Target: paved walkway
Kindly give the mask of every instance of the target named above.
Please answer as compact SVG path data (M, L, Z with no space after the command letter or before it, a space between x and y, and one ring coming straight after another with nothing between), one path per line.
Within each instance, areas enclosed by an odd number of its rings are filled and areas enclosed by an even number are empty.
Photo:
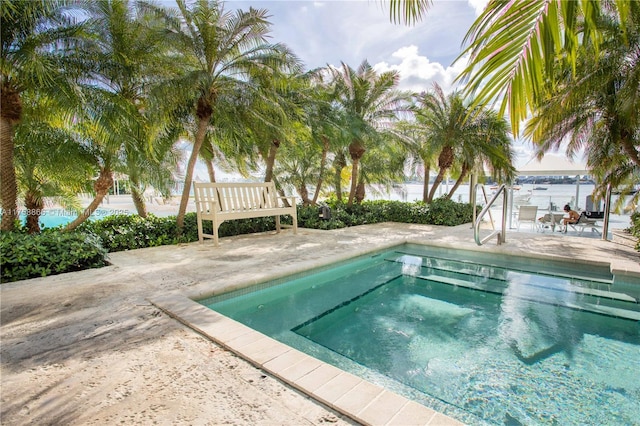
M481 247L474 245L469 225L446 227L384 223L330 231L300 230L296 237L288 229L280 234L269 233L221 239L221 247L215 248L211 242L152 248L110 254L112 265L104 268L0 285L1 385L1 416L3 425L40 424L315 424L352 424L351 420L310 399L220 347L157 309L148 300L171 294L202 295L273 278L405 241L529 256L561 256L570 261L612 262L615 269L625 271L640 280L640 256L631 249L606 241L557 234L509 233L506 244L498 246L492 241Z

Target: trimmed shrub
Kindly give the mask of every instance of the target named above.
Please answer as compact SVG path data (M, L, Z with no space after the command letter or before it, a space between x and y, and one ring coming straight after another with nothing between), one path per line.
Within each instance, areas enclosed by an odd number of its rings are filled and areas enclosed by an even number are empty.
M107 250L112 252L196 241L198 240L196 213L189 213L185 215L183 234L179 237L176 236L176 216L160 217L150 214L146 219L136 215L117 215L109 216L101 220L85 222L77 229L82 232L89 232L98 236ZM219 232L221 237L275 230L275 219L271 217L235 220L225 222L220 225ZM211 221L203 221L203 233L213 234ZM288 221L283 217L282 224ZM293 220L289 216L289 224Z
M198 241L196 213L187 213L185 217L183 233L180 237L176 237L176 216L160 217L150 214L146 219L135 215L113 215L100 220L85 222L73 232L66 233L60 228L45 229L40 235L27 235L23 229L13 233L0 232L0 243L2 267L2 282L12 281L102 266L106 264L105 257L107 252L111 252ZM327 230L359 225L386 222L396 222L455 226L472 221L472 207L468 204L460 204L449 200L439 199L428 205L420 202L412 203L396 201L368 201L350 206L333 201L328 203L332 213L330 221L321 219L318 206L298 206L298 221L300 227ZM270 231L275 230L275 219L270 217L227 221L219 227L220 237ZM205 233L212 234L211 221L204 221L203 228ZM282 224L292 224L291 216L282 216Z
M146 219L136 215L116 215L108 216L103 219L95 221L87 221L78 227L79 232L88 232L97 235L101 240L103 245L109 252L113 252L171 244L175 244L177 241L175 234L175 218L161 218L150 214Z
M99 238L93 234L79 232L67 233L63 232L59 229L52 229L39 234L31 235L20 232L0 232L0 246L1 282L8 282L69 272L105 266L106 262L107 250L103 247Z
M428 204L421 202L407 203L409 202L379 200L373 201L368 201L350 206L333 201L329 205L332 210L332 220L340 221L348 226L385 222L391 222L425 224L453 226L472 222L473 208L470 203L460 203L450 200L439 198Z

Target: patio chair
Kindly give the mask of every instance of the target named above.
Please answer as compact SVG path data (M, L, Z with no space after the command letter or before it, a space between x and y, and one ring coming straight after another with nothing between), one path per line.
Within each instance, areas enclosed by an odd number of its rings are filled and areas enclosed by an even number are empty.
M538 206L533 205L521 205L519 209L517 220L518 223L517 228L518 232L520 227L523 222L527 222L531 223L532 230L536 228L537 220L537 214Z
M584 212L582 212L577 222L568 224L572 229L579 233L577 234L581 236L585 228L591 228L591 231L597 233L601 236L600 225L597 223L598 219L589 218Z
M556 232L555 231L556 226L561 226L561 221L564 214L552 213L548 213L541 217L538 222L541 232L544 232L545 228L550 227L552 232Z

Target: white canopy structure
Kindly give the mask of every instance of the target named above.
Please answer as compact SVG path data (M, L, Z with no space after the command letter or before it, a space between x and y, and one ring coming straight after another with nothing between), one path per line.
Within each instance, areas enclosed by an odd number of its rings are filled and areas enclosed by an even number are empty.
M576 193L575 198L576 204L574 208L579 207L579 176L589 174L585 163L581 161L577 162L573 162L563 155L546 154L540 161L534 157L523 166L517 169L517 175L522 176L576 176Z
M565 156L550 154L546 154L541 160L537 160L535 157L531 159L523 166L517 169L517 174L520 176L573 176L590 174L585 163L581 161L573 162Z

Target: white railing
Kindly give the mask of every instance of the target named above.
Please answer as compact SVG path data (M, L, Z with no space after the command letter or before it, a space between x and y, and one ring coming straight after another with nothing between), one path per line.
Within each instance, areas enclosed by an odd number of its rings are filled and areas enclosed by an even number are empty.
M502 184L495 193L491 199L487 203L474 222L474 238L477 245L482 245L491 238L497 235L498 236L497 240L498 246L506 241L506 221L508 209L508 194L506 190L506 185ZM480 238L480 227L483 218L488 212L491 217L490 208L502 193L503 197L503 203L501 229L495 230L481 240ZM476 194L479 185L485 194L484 187L480 184L476 184ZM476 207L475 202L473 206L474 210L474 216ZM493 225L493 219L491 221Z

